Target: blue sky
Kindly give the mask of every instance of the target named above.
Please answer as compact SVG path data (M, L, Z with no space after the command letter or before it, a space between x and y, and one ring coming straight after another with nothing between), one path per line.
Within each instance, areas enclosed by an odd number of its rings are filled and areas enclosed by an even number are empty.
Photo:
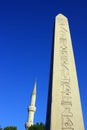
M37 79L37 99L36 104L37 110L35 114L35 122L41 122L45 123L46 116L47 100L48 88L49 80L49 76L51 52L52 40L54 20L57 14L61 13L68 17L71 34L72 41L74 52L76 65L80 91L82 106L85 129L87 129L87 119L86 121L87 115L87 4L86 0L48 0L24 0L18 1L20 0L14 0L10 1L0 0L0 124L3 128L10 125L17 126L18 130L24 130L25 128L24 126L27 119L27 108L29 104L32 91L35 79Z

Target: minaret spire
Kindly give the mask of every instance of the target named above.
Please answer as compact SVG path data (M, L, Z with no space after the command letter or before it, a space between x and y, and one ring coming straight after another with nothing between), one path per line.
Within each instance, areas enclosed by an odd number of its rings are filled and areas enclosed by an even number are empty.
M36 94L36 82L35 80L34 86L33 93Z
M33 91L32 92L30 105L28 109L28 119L25 126L27 130L31 125L33 125L34 118L34 114L36 110L35 104L36 100L36 82L35 80Z

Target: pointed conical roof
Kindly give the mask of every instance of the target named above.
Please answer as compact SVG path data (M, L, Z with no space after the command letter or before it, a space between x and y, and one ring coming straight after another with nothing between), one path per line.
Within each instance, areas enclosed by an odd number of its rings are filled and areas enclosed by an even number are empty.
M33 90L32 94L36 94L36 81L35 81Z

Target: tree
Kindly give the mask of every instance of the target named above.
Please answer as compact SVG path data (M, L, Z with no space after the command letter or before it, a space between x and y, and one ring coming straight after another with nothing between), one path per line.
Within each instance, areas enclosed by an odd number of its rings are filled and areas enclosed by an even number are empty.
M0 125L0 130L2 130L1 126Z
M9 127L5 127L4 130L17 130L17 127L13 126L7 126Z
M37 124L33 125L29 128L27 129L30 130L45 130L45 125L42 123L39 124L38 122Z

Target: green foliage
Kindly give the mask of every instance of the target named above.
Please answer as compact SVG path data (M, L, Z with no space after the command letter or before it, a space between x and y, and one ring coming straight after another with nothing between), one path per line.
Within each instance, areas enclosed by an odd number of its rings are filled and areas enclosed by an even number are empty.
M29 128L27 129L30 130L45 130L45 125L42 123L39 124L38 122L37 124L33 125Z
M7 126L9 127L5 127L4 130L17 130L17 127L11 126Z
M2 130L1 126L0 125L0 130Z

